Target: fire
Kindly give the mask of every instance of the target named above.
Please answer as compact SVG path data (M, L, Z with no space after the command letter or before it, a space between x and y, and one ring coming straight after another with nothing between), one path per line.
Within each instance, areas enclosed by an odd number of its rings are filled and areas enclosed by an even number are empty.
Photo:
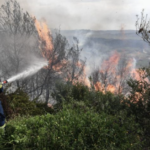
M108 60L106 60L102 63L100 71L103 72L110 71L108 72L115 73L116 72L116 68L118 64L120 57L119 53L115 52Z
M57 65L52 66L53 70L54 70L58 72L60 72L63 67L67 65L68 62L65 60L60 61L62 62L55 64Z
M110 85L107 86L107 91L110 91L111 93L115 93L116 90L115 86L110 84Z
M100 68L97 73L96 75L96 79L92 82L94 87L96 91L102 91L104 94L107 90L113 93L121 93L125 94L127 93L123 93L124 87L126 83L126 82L130 77L139 81L143 80L142 79L142 77L146 73L136 69L136 60L133 58L129 58L128 61L123 62L123 66L120 67L120 61L122 61L121 55L117 52L114 52L108 59L103 61L99 68ZM45 57L49 62L49 66L51 66L50 68L56 71L61 73L61 69L65 66L68 67L66 66L70 63L66 60L63 60L58 63L54 63L57 62L57 55L53 56L53 59L52 56L54 49L54 47L52 43L52 39L50 31L45 21L41 22L40 22L35 19L35 24L40 40L40 47L43 57ZM83 63L79 61L75 64L78 69L77 70L79 71L78 74L75 70L70 72L72 70L67 71L67 77L66 81L70 81L74 84L77 82L84 83L86 86L91 87L91 82L87 77L87 68L84 63ZM83 70L83 74L80 76L80 71L78 70ZM149 82L148 78L146 78L145 81ZM123 30L122 28L122 33L124 36ZM52 67L51 64L55 64ZM139 94L138 96L137 96L139 99ZM74 78L75 80L71 79ZM73 72L74 72L74 76L73 73Z
M49 61L49 57L53 50L52 38L51 38L50 34L50 30L49 30L47 25L45 21L39 22L39 21L35 19L35 25L38 32L38 33L40 40L42 43L40 43L41 45L40 49L41 49L43 56L44 57L48 59Z
M67 78L64 80L72 82L72 84L76 84L77 82L82 83L87 86L90 87L90 82L88 78L87 79L87 75L86 71L87 73L87 68L85 66L84 62L81 62L79 59L75 64L74 63L72 67L72 64L69 64L71 68L69 70L68 68L67 74Z
M117 81L111 81L114 80L119 80L120 77L118 76L117 72L117 68L120 58L120 54L117 52L115 52L109 59L104 61L101 66L99 71L101 79L102 80L100 85L101 85L101 88L103 92L109 91L113 93L115 93L117 89L115 85L112 85L114 84L112 83ZM117 84L117 83L113 83L115 84Z
M145 73L141 70L137 70L136 67L136 61L134 58L130 58L122 63L122 66L120 66L120 62L122 61L122 57L121 56L118 52L114 52L114 54L108 58L109 59L103 61L98 72L95 74L96 80L95 78L93 83L96 91L101 91L104 93L107 91L109 91L113 93L121 93L126 94L128 89L125 91L126 87L127 89L127 85L126 81L131 78L140 81L142 80L142 75L143 77ZM144 80L148 82L148 79L147 78Z
M38 20L34 19L35 23L35 26L37 30L40 40L40 49L44 58L46 58L49 62L49 67L48 65L47 69L48 67L60 73L61 71L59 70L63 69L61 68L67 64L67 61L65 60L60 61L62 62L56 63L58 58L57 58L56 54L54 57L54 46L53 46L51 34L49 29L45 21L39 22Z
M98 91L102 91L103 93L103 88L100 82L96 82L94 85L95 90Z
M86 86L90 87L91 85L89 79L87 77L87 68L84 64L83 69L82 81Z

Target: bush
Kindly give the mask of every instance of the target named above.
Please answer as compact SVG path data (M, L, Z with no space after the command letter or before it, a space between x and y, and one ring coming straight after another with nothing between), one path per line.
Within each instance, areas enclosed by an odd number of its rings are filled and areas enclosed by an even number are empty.
M7 148L12 150L15 149L26 149L30 150L34 149L45 150L51 149L56 150L60 149L63 150L72 150L76 149L80 150L87 149L99 150L99 149L103 150L107 149L111 150L116 149L126 150L127 149L141 149L140 143L140 139L138 133L140 131L138 125L133 121L133 117L128 118L123 115L121 116L112 116L104 113L100 114L94 112L90 110L86 111L86 112L79 107L73 110L70 106L72 105L65 105L63 110L59 112L55 115L49 114L40 116L32 117L23 117L25 118L16 117L15 119L8 122L6 130L6 135L0 139L1 143L1 148Z
M1 99L4 110L5 116L6 114L7 119L12 118L18 115L22 116L25 115L32 115L32 116L36 115L40 115L44 114L48 112L53 112L53 110L52 109L47 107L45 103L41 103L33 101L30 101L28 94L23 91L19 89L18 89L13 93L11 93L6 95L2 94L4 93L0 94L0 99Z
M112 115L112 114L114 115L120 112L120 111L124 111L126 109L127 105L123 103L124 97L121 95L115 95L109 92L105 93L105 94L99 91L97 91L90 89L86 86L79 83L75 84L77 85L63 84L58 84L54 93L53 92L53 97L57 100L58 104L55 107L59 108L57 109L62 109L62 103L69 103L73 101L80 101L85 103L87 107L91 108L95 111L99 113L104 112Z
M150 149L150 125L149 127L150 121L150 84L148 80L150 76L150 68L143 68L139 70L139 74L141 79L140 80L136 80L130 79L128 82L128 84L131 88L131 95L126 99L125 103L129 106L126 110L127 110L128 114L127 113L128 116L133 115L135 116L135 120L141 127L144 132L142 139L145 143L145 147L147 148L149 147Z

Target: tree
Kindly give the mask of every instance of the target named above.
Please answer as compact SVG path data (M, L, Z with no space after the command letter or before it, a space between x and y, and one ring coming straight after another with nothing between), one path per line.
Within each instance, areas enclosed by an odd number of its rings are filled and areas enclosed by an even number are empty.
M35 23L35 18L30 16L29 12L24 12L22 8L21 10L20 4L16 1L14 0L10 0L5 2L5 4L1 6L0 11L0 45L1 47L0 56L1 76L6 78L6 79L22 71L31 65L36 61L38 61L42 58L43 58L41 51L39 50L38 35L37 28L36 30ZM32 100L42 94L42 89L44 77L42 76L44 71L44 69L43 69L36 74L26 78L27 79L22 79L16 82L17 83L17 87L22 89L27 92Z
M18 2L14 0L15 1L11 0L10 1L6 1L4 5L1 6L0 11L0 36L1 40L0 44L1 48L0 63L2 70L2 77L3 75L6 79L7 78L21 71L27 66L31 64L31 60L33 60L33 54L37 55L41 55L40 54L37 50L37 43L38 39L34 36L37 35L36 29L34 25L34 19L30 16L28 12L23 12ZM20 87L19 82L18 80L17 85L19 87ZM36 51L36 53L33 52Z
M67 63L67 43L68 45L67 39L60 34L61 33L56 33L52 40L53 40L53 48L51 52L47 54L45 51L46 56L45 56L49 62L48 68L47 69L45 73L46 73L45 82L44 89L45 87L45 96L46 102L47 104L50 97L50 91L54 88L55 82L59 80L64 78L64 75ZM46 51L48 50L44 50Z
M150 44L150 23L148 19L147 20L148 16L149 15L144 15L144 10L142 10L140 19L138 15L137 16L137 20L135 26L136 24L136 34L140 36L143 40L149 44Z
M74 43L74 45L69 49L68 58L67 73L66 75L68 76L66 77L68 82L70 82L72 84L78 82L82 82L84 80L84 76L83 76L85 64L86 61L81 59L80 56L80 52L81 54L82 49L79 48L79 40L75 37L73 37Z
M146 147L148 146L149 148L150 138L150 126L149 128L150 120L150 85L149 81L150 77L150 66L146 68L145 67L138 70L139 76L140 76L140 80L136 80L130 79L128 82L128 84L131 88L130 94L126 101L124 102L129 106L128 110L127 108L128 116L134 115L135 117L136 122L139 123L143 131L143 134L141 140L142 141L144 142L144 146Z
M49 63L47 68L45 69L43 93L44 93L46 101L47 104L51 94L51 91L55 89L54 88L56 81L61 80L64 82L70 82L71 84L74 83L75 79L77 81L79 76L83 73L83 68L84 64L82 60L79 59L80 54L80 50L78 45L79 43L77 39L78 38L74 38L75 42L76 40L76 45L73 45L73 47L69 48L69 46L68 42L66 38L59 33L61 32L55 32L55 35L53 36L52 37L50 33L48 29L47 32L46 36L49 36L46 38L41 35L39 38L40 42L40 48L44 56L48 61ZM52 46L48 46L50 42L49 40L52 40ZM40 28L40 34L42 34ZM80 62L80 66L78 65ZM49 39L48 41L46 40Z
M67 68L72 75L71 78L71 82L77 78L76 73L79 75L83 72L83 65L77 67L77 63L79 63L79 56L80 52L77 39L73 38L77 42L76 47L69 48L68 40L59 33L61 32L57 32L52 36L46 24L42 22L42 27L35 17L31 17L28 12L23 12L18 2L14 0L9 0L5 4L1 6L0 11L0 39L1 39L0 43L1 49L0 53L1 53L0 57L1 75L7 79L11 76L16 74L24 70L28 66L32 65L34 60L38 61L39 58L45 58L48 62L48 66L42 69L36 74L21 80L17 82L17 87L22 89L26 91L30 96L33 99L37 98L41 95L45 97L47 104L50 97L50 92L53 88L56 80L65 79L67 78Z

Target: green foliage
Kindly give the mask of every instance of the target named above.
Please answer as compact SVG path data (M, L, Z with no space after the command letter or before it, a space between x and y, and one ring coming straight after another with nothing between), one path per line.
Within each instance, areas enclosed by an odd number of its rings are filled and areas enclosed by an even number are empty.
M19 115L12 120L8 120L5 135L4 132L0 134L1 145L0 150L5 148L10 149L60 149L64 150L79 149L93 149L97 150L102 149L119 149L149 149L149 136L150 130L149 125L150 121L149 110L150 103L149 102L149 84L145 80L139 81L130 80L128 83L131 88L131 95L127 98L125 98L121 95L115 95L110 92L104 93L96 91L78 83L76 85L66 84L58 84L52 95L58 102L54 107L54 110L46 108L44 103L39 103L31 102L27 94L20 90L8 95L9 102L15 116ZM36 115L39 114L40 116L31 117L27 115ZM137 93L141 95L137 102ZM46 115L45 112L56 113Z
M126 99L125 103L130 107L127 107L128 116L133 115L134 115L137 123L139 123L142 128L144 132L142 139L145 143L145 145L147 145L150 149L150 125L149 127L150 121L150 84L148 81L149 78L150 80L150 67L146 68L139 69L140 80L137 81L137 80L130 79L128 82L128 84L131 88L131 94L128 99Z
M38 103L34 101L30 101L29 96L23 91L19 89L18 88L15 92L7 95L7 101L9 104L9 109L12 110L8 112L11 112L5 117L10 117L8 118L14 117L18 115L22 116L25 115L41 115L47 113L45 112L50 112L54 111L52 109L47 107L45 104L46 103Z
M28 95L24 92L20 90L17 90L17 91L13 93L8 95L8 97L10 101L10 105L13 110L15 116L16 115L18 114L23 115L27 115L28 113L33 114L34 109L36 106L34 103L34 102L29 101L29 99Z
M72 95L75 100L80 101L85 101L89 98L90 94L89 88L86 86L82 84L78 83L72 87Z
M57 108L62 108L62 102L69 103L67 102L77 101L81 101L85 103L89 108L94 110L95 111L100 113L103 112L110 114L115 114L119 112L119 111L123 111L126 109L126 105L121 102L125 99L124 98L122 95L115 95L109 92L105 93L105 94L101 92L89 89L88 87L82 84L78 83L76 85L64 84L59 84L56 86L57 90L51 95L58 101Z
M70 108L74 109L78 107L82 109L86 112L89 110L93 110L94 112L101 113L105 113L116 116L124 114L128 117L132 116L133 115L135 120L134 121L140 124L140 126L143 132L144 133L140 135L141 141L145 142L144 143L144 147L146 148L150 147L149 145L150 141L150 126L149 128L150 120L150 101L149 94L150 88L149 83L144 80L138 81L132 80L132 79L128 81L128 83L131 88L131 92L130 97L126 98L122 95L115 95L109 92L106 93L98 92L94 90L89 89L83 85L78 84L74 85L69 85L69 89L67 84L62 86L64 87L60 89L59 90L60 86L57 88L57 92L55 92L56 96L58 93L62 99L64 103L72 102L72 107ZM58 109L62 110L63 103L58 103L57 106ZM140 97L137 102L137 97L135 96L140 93ZM142 78L144 79L143 75Z
M32 117L16 117L15 119L8 122L5 136L0 136L1 148L7 148L12 150L15 149L27 149L29 150L34 149L41 150L45 149L49 149L59 150L57 149L66 150L72 150L76 149L80 150L87 149L99 150L99 149L103 150L108 149L112 150L115 149L120 149L124 150L129 149L141 149L140 143L140 139L138 134L139 130L138 125L134 121L133 117L128 118L124 115L120 116L113 116L105 114L106 113L99 114L92 111L86 111L86 112L78 107L73 110L71 104L63 106L63 110L54 115L49 114L40 116ZM85 105L79 102L79 106Z
M68 84L57 83L56 86L56 90L55 88L52 94L52 97L57 100L57 103L62 103L64 101L70 101L70 100L72 97L72 84L68 83Z

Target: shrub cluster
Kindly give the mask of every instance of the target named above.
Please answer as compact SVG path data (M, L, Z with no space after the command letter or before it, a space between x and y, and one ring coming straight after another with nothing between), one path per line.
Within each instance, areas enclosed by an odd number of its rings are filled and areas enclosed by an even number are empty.
M104 93L96 91L78 83L76 85L66 84L58 84L52 95L58 102L54 107L53 113L52 115L51 110L46 109L44 104L37 103L33 101L31 102L27 94L19 90L7 96L9 106L15 117L7 122L6 130L0 134L1 145L0 150L5 148L10 149L55 149L69 150L74 149L91 149L95 150L104 149L124 149L122 150L131 149L137 149L141 150L150 148L150 142L149 133L150 129L149 124L150 120L149 111L150 106L149 95L149 88L145 86L144 92L139 90L141 82L130 80L129 84L131 88L131 94L127 99L122 95L115 95L109 92L104 94ZM140 92L141 97L137 102L136 96L137 92ZM135 87L138 85L139 88Z
M0 99L2 102L3 107L6 118L9 119L19 115L20 116L28 115L32 115L32 116L45 114L46 112L50 112L54 111L50 108L46 107L46 104L43 102L30 101L28 94L23 91L23 90L18 89L13 93L5 95L6 94L2 93L0 95Z
M5 135L0 137L1 144L1 148L5 147L5 148L13 150L14 149L26 149L31 150L35 149L44 150L52 149L57 150L59 149L64 150L75 150L73 149L81 150L85 149L86 150L97 150L101 149L102 150L109 149L111 150L116 149L120 149L124 150L129 149L141 149L140 142L140 138L136 128L139 128L138 124L135 123L133 117L127 118L127 117L109 115L105 113L98 114L90 110L86 112L78 107L72 110L72 104L63 106L63 110L54 115L55 114L50 114L32 117L21 117L23 118L18 117L13 120L9 121L6 128Z
M58 108L62 108L61 106L63 101L66 102L74 101L74 107L76 107L77 102L80 102L80 107L84 109L92 109L94 112L99 113L105 113L109 115L117 116L121 114L126 114L126 117L129 117L134 116L134 121L138 124L140 125L140 129L142 129L142 134L140 134L140 138L142 143L144 143L143 145L143 149L147 149L150 148L150 125L149 127L150 121L150 84L144 80L147 75L140 81L132 80L132 79L128 81L128 85L129 85L131 89L131 93L129 97L125 97L122 95L115 95L109 92L105 93L105 94L101 92L90 89L87 87L81 84L71 85L62 85L57 86L57 91L55 91L54 95L55 97L58 101ZM84 102L84 106L82 105ZM139 96L138 98L136 97Z

